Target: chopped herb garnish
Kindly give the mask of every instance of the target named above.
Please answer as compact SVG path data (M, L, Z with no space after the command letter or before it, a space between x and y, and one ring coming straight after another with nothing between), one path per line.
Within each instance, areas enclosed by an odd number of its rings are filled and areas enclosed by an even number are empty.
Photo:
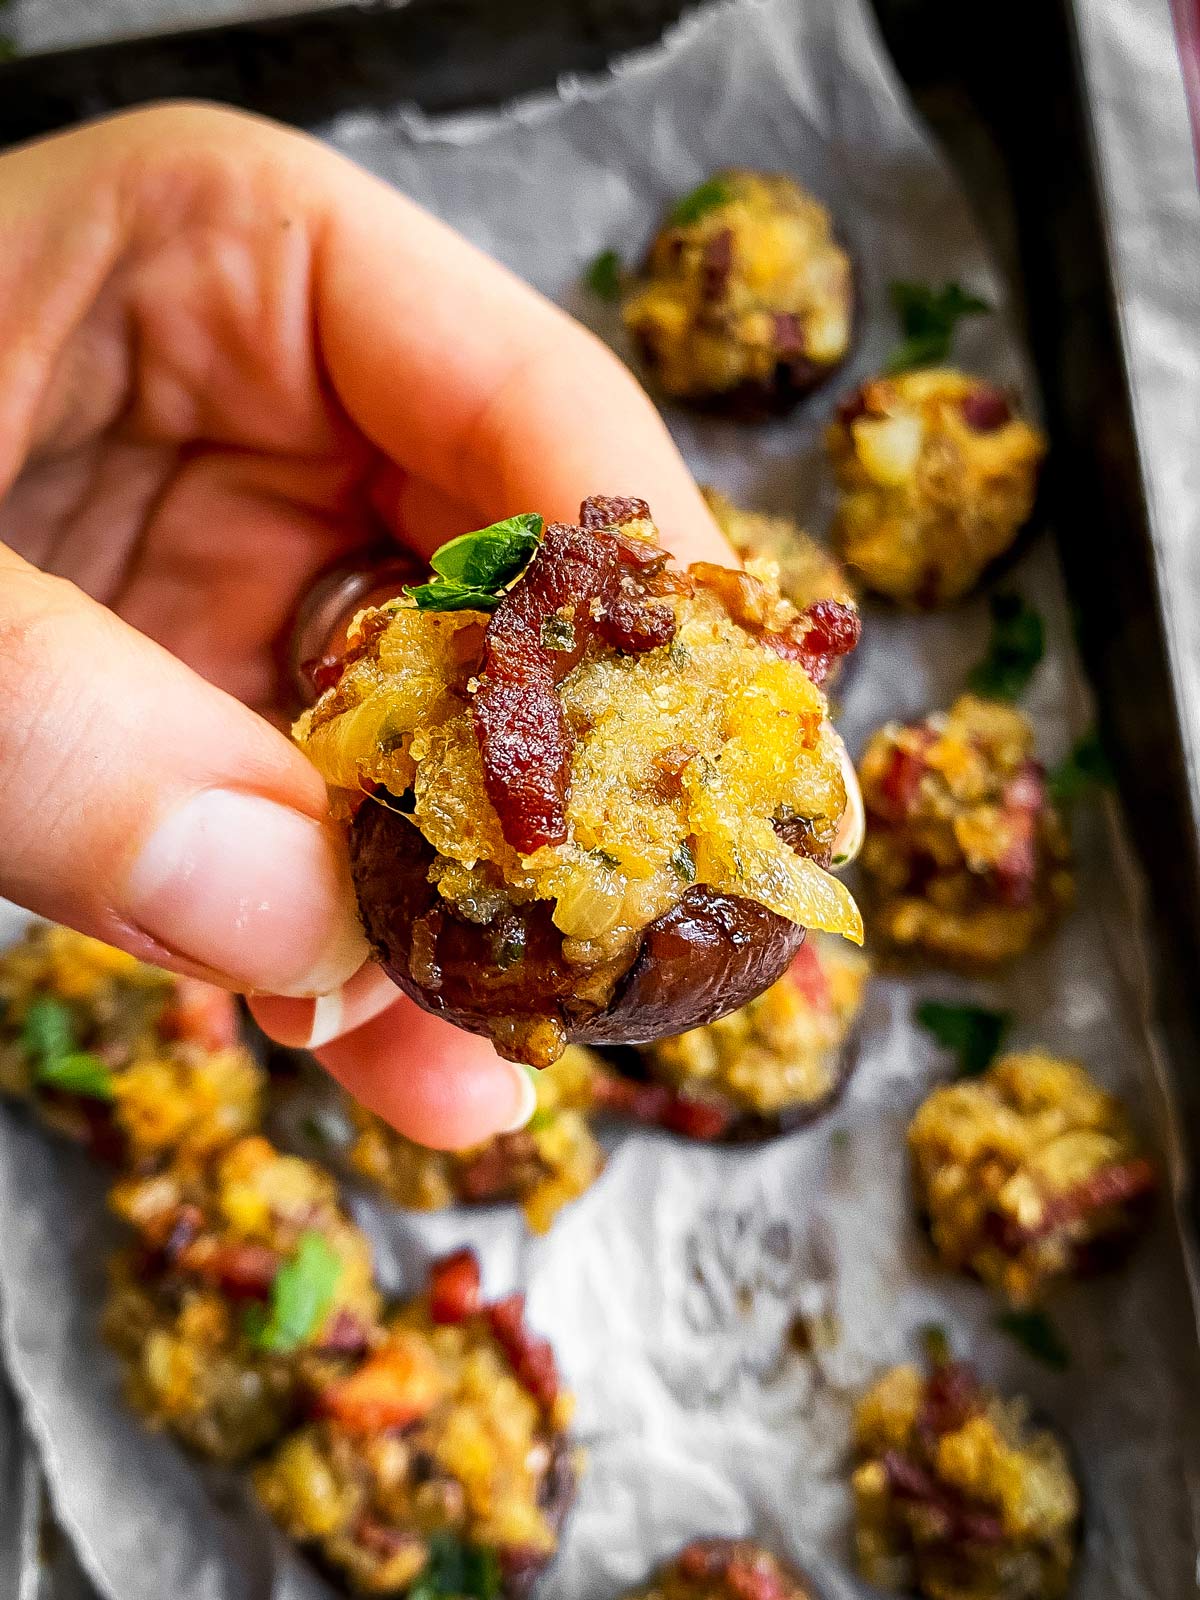
M678 878L682 881L690 884L695 882L696 872L695 855L686 840L680 843L670 858L672 868Z
M944 362L950 355L954 331L959 320L966 316L982 314L993 309L987 302L966 292L956 283L947 283L940 289L918 283L895 281L889 285L890 296L903 334L902 342L887 361L885 371L894 373Z
M1112 787L1115 782L1113 769L1096 730L1092 729L1081 736L1065 759L1049 774L1047 785L1050 796L1058 803L1074 801L1095 788Z
M987 652L983 660L967 675L968 688L986 698L1008 701L1017 699L1027 686L1044 653L1044 627L1040 614L1015 593L993 595L990 604L992 630Z
M501 970L507 970L524 959L526 944L526 931L522 924L515 922L506 928L493 939L493 956L496 966Z
M688 226L699 220L708 212L726 203L731 197L731 192L727 183L719 177L711 177L700 184L693 190L676 201L669 214L669 222L675 226Z
M78 1050L73 1017L69 1007L55 996L41 995L34 999L27 1011L22 1030L21 1043L33 1066L34 1080L40 1085L94 1099L109 1100L113 1098L112 1076L109 1067L97 1054Z
M294 1253L278 1270L272 1283L268 1307L254 1306L247 1311L244 1330L253 1343L262 1350L279 1353L292 1351L305 1342L317 1331L329 1309L342 1268L340 1260L320 1233L310 1230L301 1235Z
M620 864L619 858L602 847L594 847L589 853L600 863L610 868L617 868Z
M609 248L600 252L588 266L584 274L584 283L591 293L603 301L612 302L619 300L622 288L622 262L617 250Z
M1033 1357L1055 1371L1064 1371L1070 1366L1070 1352L1058 1329L1043 1311L1008 1311L996 1317L996 1327L1011 1337Z
M469 1544L450 1533L438 1532L428 1536L429 1557L427 1564L407 1591L408 1600L498 1600L501 1590L501 1574L497 1556L492 1549Z
M960 1077L979 1076L992 1062L1011 1023L1011 1014L971 1005L959 1005L926 1000L916 1009L916 1019L944 1048L957 1052Z
M54 1058L43 1063L37 1070L37 1081L40 1085L96 1100L111 1101L114 1097L112 1074L107 1064L97 1055L87 1052L77 1052Z
M568 618L556 614L543 619L540 629L540 642L545 649L557 652L570 652L576 648L576 635L573 622Z
M936 1368L948 1365L952 1359L952 1351L948 1332L944 1325L933 1323L922 1325L919 1331L919 1339L929 1364Z
M445 611L468 609L493 610L506 590L520 577L536 552L543 528L543 517L533 513L519 515L457 538L438 548L430 559L435 578L427 583L405 588L420 610Z

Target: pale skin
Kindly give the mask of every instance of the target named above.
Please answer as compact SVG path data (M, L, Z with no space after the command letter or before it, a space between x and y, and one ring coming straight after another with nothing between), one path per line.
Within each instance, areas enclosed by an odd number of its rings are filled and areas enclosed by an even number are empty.
M417 1010L368 961L322 782L281 730L277 644L313 576L384 529L424 556L448 537L525 509L571 520L588 493L637 494L649 501L668 543L684 561L729 555L654 408L620 361L581 327L418 207L311 140L262 121L203 106L164 106L110 120L0 156L0 764L0 895L164 965L253 993L256 1016L283 1043L314 1045L321 1060L354 1094L412 1137L443 1147L467 1145L524 1119L531 1108L528 1078L483 1043Z

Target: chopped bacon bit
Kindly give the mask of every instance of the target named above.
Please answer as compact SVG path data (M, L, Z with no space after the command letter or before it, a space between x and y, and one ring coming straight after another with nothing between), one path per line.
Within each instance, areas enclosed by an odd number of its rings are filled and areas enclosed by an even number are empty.
M336 685L342 677L346 664L344 656L329 652L302 662L299 671L318 696Z
M1028 904L1033 894L1037 872L1037 824L1046 802L1045 785L1040 765L1028 761L1005 787L1001 800L1002 819L1009 836L1005 850L993 869L998 895L1005 904L1016 907Z
M674 613L668 606L625 594L619 594L609 602L597 625L597 632L615 648L628 654L637 654L668 644L675 635L676 625Z
M254 1240L219 1242L206 1235L187 1244L176 1254L175 1260L179 1268L220 1289L232 1299L266 1299L282 1263L280 1253Z
M604 496L590 496L582 502L580 510L580 524L585 530L592 531L619 527L630 521L648 521L650 517L650 508L644 500L634 497ZM647 541L643 541L651 551L657 548ZM665 553L658 551L660 557Z
M481 1281L479 1264L473 1250L464 1248L433 1264L430 1275L430 1314L434 1323L453 1324L461 1322L478 1311L481 1303Z
M997 431L1012 420L1012 409L1008 399L1002 391L990 385L982 385L962 400L960 407L961 414L968 427L979 434Z
M385 1559L393 1558L403 1553L423 1554L427 1549L426 1542L416 1534L364 1516L354 1525L353 1540L364 1549Z
M803 355L805 351L804 327L801 318L796 313L775 313L772 320L773 343L779 354L786 357Z
M174 992L160 1018L159 1029L166 1039L194 1042L214 1051L231 1047L238 1042L238 1022L235 998L229 992L194 978L178 976L174 983Z
M794 985L813 1008L823 1013L832 1009L832 995L828 976L822 964L816 945L806 939L799 949L785 975L785 980Z
M702 303L710 305L717 303L725 298L734 261L734 235L732 229L724 228L705 241L701 255L701 278L699 296Z
M522 854L564 841L573 738L555 687L579 661L592 635L611 626L618 647L635 653L668 642L674 631L674 616L664 616L665 607L641 605L633 570L661 565L667 557L657 545L597 529L552 523L522 581L501 600L485 631L483 670L473 706L488 796L497 812L506 841ZM585 519L619 516L625 522L647 514L643 502L598 499L583 504ZM573 650L548 650L541 638L542 622L554 614L572 617L575 639ZM609 607L621 603L610 620Z
M834 662L855 650L861 635L861 619L856 607L829 599L816 601L802 612L797 620L783 632L764 631L760 634L761 642L784 659L798 661L818 688L823 685Z
M869 409L865 389L861 387L838 403L836 414L840 423L847 428L868 413Z
M936 1437L957 1430L981 1410L983 1402L977 1378L971 1368L960 1362L945 1362L934 1370L927 1382L921 1410L917 1425L919 1433Z
M942 1484L931 1471L898 1451L888 1450L881 1459L890 1489L895 1498L917 1503L937 1528L938 1542L953 1543L1000 1544L1004 1537L1003 1526L999 1518L989 1510L968 1505L955 1490Z
M685 1547L677 1557L676 1564L681 1575L690 1579L703 1579L722 1576L729 1563L731 1551L727 1541L716 1539L700 1539Z
M595 1108L628 1117L646 1126L657 1127L702 1141L710 1141L722 1137L728 1130L732 1119L729 1110L712 1102L687 1097L663 1085L637 1082L614 1073L598 1072L593 1079L592 1095Z
M553 1350L548 1341L531 1332L524 1323L525 1296L515 1293L489 1306L486 1311L492 1331L520 1383L544 1409L549 1410L559 1395L559 1382Z
M324 1352L340 1354L357 1354L365 1351L369 1343L369 1328L360 1316L347 1306L336 1310L323 1329L319 1343L319 1349Z
M770 1559L759 1553L741 1552L733 1555L725 1570L725 1582L737 1600L783 1600L791 1588L785 1576Z
M923 777L929 769L925 754L935 741L933 731L924 727L915 727L906 730L910 740L904 745L898 745L893 749L888 766L880 781L880 791L888 805L887 820L900 821L909 815L915 803ZM918 749L910 747L914 741Z
M1148 1159L1139 1157L1104 1166L1063 1193L1048 1197L1038 1222L1021 1223L1011 1216L991 1212L985 1222L989 1238L1005 1253L1015 1256L1030 1245L1095 1213L1140 1200L1154 1193L1158 1185L1156 1169Z
M355 1372L326 1386L316 1398L316 1414L330 1419L346 1432L364 1436L409 1426L428 1414L442 1396L444 1382L432 1356L419 1341L395 1340L371 1355Z

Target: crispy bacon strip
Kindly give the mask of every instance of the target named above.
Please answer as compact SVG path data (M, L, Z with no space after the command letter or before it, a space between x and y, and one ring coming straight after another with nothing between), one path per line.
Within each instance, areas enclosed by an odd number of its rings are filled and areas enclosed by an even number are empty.
M648 516L644 502L596 497L581 508L582 526L552 523L521 582L500 602L485 632L483 674L472 706L487 792L508 843L524 855L565 840L573 736L555 688L578 662L591 639L598 635L627 653L639 653L669 642L675 627L672 611L648 598L653 591L643 582L666 565L667 553L649 542L620 535L615 525Z

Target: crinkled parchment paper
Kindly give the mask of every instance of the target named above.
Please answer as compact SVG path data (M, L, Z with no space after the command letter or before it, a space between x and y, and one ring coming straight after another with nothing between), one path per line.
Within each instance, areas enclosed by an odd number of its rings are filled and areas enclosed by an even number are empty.
M1003 981L972 986L935 974L915 984L880 978L870 988L859 1069L839 1109L813 1128L756 1150L718 1151L641 1133L620 1141L604 1179L537 1242L506 1209L414 1219L359 1200L392 1287L417 1282L426 1256L469 1238L482 1249L488 1291L527 1284L532 1321L551 1336L579 1397L578 1430L591 1464L548 1594L564 1600L606 1600L692 1534L755 1532L811 1569L829 1600L862 1592L848 1575L847 1427L852 1394L883 1364L913 1355L918 1326L937 1320L998 1385L1026 1390L1071 1438L1088 1506L1079 1595L1091 1600L1176 1600L1195 1589L1198 1354L1183 1249L1170 1204L1127 1271L1059 1294L1053 1312L1073 1352L1069 1371L1051 1375L994 1330L995 1305L979 1287L935 1272L910 1217L902 1139L909 1112L945 1066L910 1019L917 995L973 996L1018 1012L1014 1040L1082 1058L1131 1103L1150 1143L1177 1173L1169 1109L1146 1013L1138 885L1121 848L1116 814L1098 807L1078 818L1079 906L1055 940ZM615 318L580 299L579 270L602 246L640 252L663 203L724 163L788 169L831 204L857 263L867 320L849 372L793 418L759 431L675 416L671 423L697 474L757 504L791 510L822 531L830 505L818 436L838 390L877 366L893 339L885 291L890 278L953 279L1004 303L965 205L896 86L860 0L746 0L709 9L600 87L575 85L499 116L431 125L411 116L345 119L326 131L335 145L416 196L615 341ZM166 1441L146 1437L118 1401L116 1368L93 1332L108 1233L99 1216L101 1181L85 1164L9 1113L0 1128L0 1281L7 1362L45 1461L57 1507L89 1570L112 1600L241 1600L321 1591L226 1478L202 1474ZM878 722L947 703L986 640L985 607L916 621L869 610L861 655L845 686L840 720L854 749ZM1091 719L1052 549L1043 536L1010 576L1046 616L1051 647L1028 698L1048 761L1057 760ZM959 350L965 364L1024 385L1022 360L1001 316L968 325Z

